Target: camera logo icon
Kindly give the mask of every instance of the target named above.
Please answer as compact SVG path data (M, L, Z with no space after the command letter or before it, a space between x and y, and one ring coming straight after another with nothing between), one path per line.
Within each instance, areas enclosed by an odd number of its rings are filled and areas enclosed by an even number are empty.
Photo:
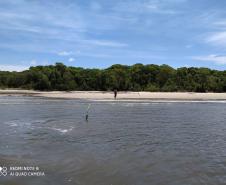
M0 176L7 176L7 167L0 167Z

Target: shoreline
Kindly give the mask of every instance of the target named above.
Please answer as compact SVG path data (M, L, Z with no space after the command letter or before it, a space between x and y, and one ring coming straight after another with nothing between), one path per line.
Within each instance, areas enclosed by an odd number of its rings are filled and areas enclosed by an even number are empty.
M129 92L122 91L118 91L118 95L116 100L125 101L164 101L168 100L173 101L204 101L208 100L213 101L219 101L226 100L226 93L206 93L184 92L135 92L127 91ZM71 99L83 99L101 101L110 101L114 100L114 93L110 91L48 91L50 92L45 91L23 90L18 90L9 89L5 90L0 90L0 96L24 96L39 97L48 98Z

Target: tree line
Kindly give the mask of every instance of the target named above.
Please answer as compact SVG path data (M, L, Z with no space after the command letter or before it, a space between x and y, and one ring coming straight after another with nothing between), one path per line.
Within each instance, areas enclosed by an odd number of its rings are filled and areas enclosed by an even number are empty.
M136 64L131 66L116 64L106 69L86 69L78 67L68 67L61 63L57 63L54 65L30 67L30 69L22 72L12 72L0 71L0 88L16 88L40 90L46 90L50 91L55 90L63 91L78 90L97 90L104 91L116 89L123 91L150 91L154 92L158 91L169 92L177 91L198 92L226 92L226 71L219 71L206 68L184 67L175 69L167 65L158 65L150 64L146 65L140 64Z

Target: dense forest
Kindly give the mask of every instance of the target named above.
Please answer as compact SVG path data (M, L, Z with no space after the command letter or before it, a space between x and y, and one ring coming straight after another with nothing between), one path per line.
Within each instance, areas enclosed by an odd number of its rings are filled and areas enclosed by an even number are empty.
M17 88L41 90L67 90L65 91L74 90L99 90L103 91L116 89L126 91L164 91L168 92L173 91L206 92L226 92L226 71L219 71L206 68L193 68L195 67L186 68L186 67L175 69L167 65L160 65L148 64L150 65L137 64L130 66L117 64L105 69L87 69L76 67L68 67L61 63L57 63L54 65L30 67L30 69L22 72L10 72L0 71L0 88Z

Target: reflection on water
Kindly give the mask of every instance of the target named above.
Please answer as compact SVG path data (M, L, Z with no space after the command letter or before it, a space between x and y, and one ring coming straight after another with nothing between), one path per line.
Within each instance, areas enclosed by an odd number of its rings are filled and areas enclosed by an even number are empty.
M147 102L93 102L74 100L62 100L26 97L1 97L0 102L0 165L9 166L39 166L45 173L46 177L0 177L0 184L9 185L47 185L51 184L58 185L66 184L81 185L147 185L151 184L160 185L199 185L226 184L226 102L194 102L190 103L168 102L155 103ZM85 120L85 112L89 103L91 103L88 123Z

